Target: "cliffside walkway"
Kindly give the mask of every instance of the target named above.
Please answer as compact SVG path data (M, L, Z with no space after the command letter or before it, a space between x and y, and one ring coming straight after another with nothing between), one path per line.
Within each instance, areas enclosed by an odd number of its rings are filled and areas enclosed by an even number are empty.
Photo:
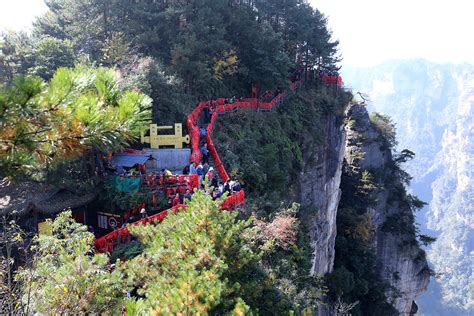
M220 98L216 100L199 102L195 108L187 117L187 125L190 136L191 150L190 162L200 163L201 159L201 154L199 146L200 134L198 121L206 108L210 111L211 115L210 121L206 129L206 140L209 152L221 180L227 182L230 178L218 154L211 136L217 116L234 112L241 109L252 109L256 111L270 111L278 105L283 102L286 96L286 91L282 91L278 93L266 93L261 99L255 98L249 98L243 99L230 103L228 98ZM95 240L94 244L96 252L112 252L115 246L122 242L130 241L131 237L128 227L123 227L112 232ZM135 225L157 224L162 222L170 212L176 212L186 209L186 205L178 205L151 216L132 223L131 225ZM221 205L221 209L230 210L234 209L245 202L245 194L243 188L240 191L228 196ZM294 91L303 86L303 79L293 80L290 86L290 90ZM343 83L339 76L338 79L322 79L323 83L335 83L339 86ZM269 101L264 101L268 98L268 94L274 97ZM333 77L325 76L329 78Z

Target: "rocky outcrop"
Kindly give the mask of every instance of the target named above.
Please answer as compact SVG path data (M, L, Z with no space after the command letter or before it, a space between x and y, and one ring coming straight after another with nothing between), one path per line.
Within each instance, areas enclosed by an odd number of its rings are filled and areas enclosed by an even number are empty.
M310 236L310 241L313 251L311 273L313 275L322 275L332 271L334 262L336 229L336 221L337 209L341 193L340 185L342 165L344 154L344 148L345 138L342 124L338 123L336 117L331 115L327 117L322 125L324 127L323 138L320 145L311 150L303 150L305 154L303 160L305 164L302 169L299 179L298 198L302 206L311 210L305 216L305 222L307 223Z
M369 109L389 114L397 124L397 138L401 148L408 148L416 153L417 158L407 164L407 169L414 177L410 189L430 205L417 212L417 219L423 233L436 236L437 240L428 250L429 263L440 276L431 280L429 290L419 300L422 314L443 316L464 315L474 312L474 256L472 255L474 247L473 221L474 215L474 200L472 175L474 150L472 143L474 124L474 65L464 64L437 64L422 60L401 60L388 62L372 68L351 69L345 66L345 81L350 82L355 91L361 91L370 95Z
M383 144L383 137L380 129L371 122L365 106L358 104L349 106L346 114L347 122L346 127L339 123L335 117L326 117L323 125L324 129L319 145L313 146L311 150L303 150L305 163L299 176L298 199L302 205L307 210L303 216L309 232L311 245L313 250L311 275L323 275L332 271L334 266L337 210L341 195L340 186L343 162L360 170L389 170L394 165L391 149ZM415 299L426 290L429 280L429 271L424 252L417 243L416 238L413 212L407 200L408 196L404 190L400 200L400 193L390 186L389 179L396 182L395 187L403 187L400 180L393 176L380 178L376 192L376 203L366 210L370 214L374 232L373 247L377 257L377 271L379 279L387 285L386 294L388 302L394 306L401 315L411 315L416 308ZM403 229L393 229L389 224L394 220L403 225ZM320 308L319 315L330 315L325 308Z
M372 194L376 195L374 204L366 209L370 215L374 233L373 245L377 258L377 271L379 279L389 286L385 291L389 303L393 305L401 315L410 315L414 306L414 299L426 290L429 280L429 271L423 250L419 246L416 240L414 217L405 190L399 191L404 187L393 168L394 164L390 148L384 142L380 128L371 122L365 106L356 104L349 107L347 113L345 160L350 167L362 171L366 170L378 174L376 182L377 188Z

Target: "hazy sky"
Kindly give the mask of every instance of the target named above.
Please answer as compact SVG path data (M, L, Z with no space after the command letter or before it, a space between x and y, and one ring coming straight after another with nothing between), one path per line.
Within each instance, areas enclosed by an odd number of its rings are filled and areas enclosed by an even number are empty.
M29 28L35 16L39 15L46 11L47 8L43 0L0 0L0 30L10 29L17 30L25 30Z
M474 64L474 42L471 35L474 30L474 1L470 0L310 0L311 3L329 18L329 25L333 32L334 37L340 40L340 49L344 58L343 64L355 66L376 64L388 59L400 58L422 58L441 63L459 63L468 62Z
M474 30L474 1L469 0L309 0L313 5L329 17L329 25L333 32L334 37L340 40L340 49L344 59L343 64L354 66L374 65L388 59L401 58L424 58L437 62L446 62L457 63L468 62L474 64L474 42L471 34ZM40 14L46 10L43 0L0 0L0 29L27 29L36 15Z

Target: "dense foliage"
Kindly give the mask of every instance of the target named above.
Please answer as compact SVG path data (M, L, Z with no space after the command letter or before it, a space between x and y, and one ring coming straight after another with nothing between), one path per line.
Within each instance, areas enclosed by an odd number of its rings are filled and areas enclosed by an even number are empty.
M319 11L312 8L305 0L275 1L260 0L256 1L203 0L183 1L73 0L51 0L46 2L50 10L34 23L33 36L29 37L24 34L9 34L4 36L0 59L1 68L0 81L10 81L14 74L35 73L47 79L57 66L70 66L74 61L74 57L104 66L116 66L135 77L134 86L143 87L148 85L148 92L154 101L155 118L165 122L183 118L198 96L248 95L252 82L259 82L262 92L280 85L285 86L290 68L298 64L314 65L332 71L338 68L337 41L333 41L326 25L326 19ZM161 93L161 87L166 87L166 94Z
M138 295L144 298L127 303L127 311L132 314L142 313L146 314L155 313L205 313L223 303L231 309L245 306L241 298L241 283L246 281L237 277L250 265L256 263L258 256L250 247L251 237L247 230L248 222L234 220L238 213L219 211L218 202L213 201L200 190L193 197L187 210L174 214L169 214L164 222L156 226L134 227L131 231L144 246L144 252L126 263L126 273L129 284L138 289Z
M51 79L57 69L61 67L70 67L74 66L76 58L71 42L68 40L63 40L49 36L43 36L39 38L32 38L24 33L6 33L0 41L0 82L10 82L13 78L15 74L32 75L39 76L46 80Z
M108 264L109 260L105 254L93 254L92 244L95 236L87 231L87 227L74 221L69 211L59 215L52 224L52 235L39 235L37 245L34 250L36 254L28 268L18 273L18 281L23 284L24 302L29 302L28 310L46 314L77 314L109 312L113 314L121 311L120 303L125 295L122 274L117 270L110 272Z
M131 231L137 239L127 251L120 251L127 256L127 262L115 261L113 266L106 255L93 253L92 243L94 238L84 225L76 223L69 212L61 213L51 224L52 228L51 235L42 235L34 239L32 256L19 271L13 272L14 283L21 286L15 296L8 296L8 303L22 308L14 313L118 313L124 309L130 314L167 313L227 313L244 314L251 310L269 314L285 314L291 311L309 311L314 309L322 293L317 280L307 274L308 261L298 237L298 221L295 217L298 211L298 205L280 209L269 221L237 220L238 212L222 212L219 208L220 201L214 201L202 191L197 191L187 209L170 215L161 223L155 226L131 227ZM278 261L276 267L273 261Z
M343 110L350 98L350 94L340 90L336 91L316 82L309 82L305 91L299 91L297 95L290 95L284 103L273 112L266 112L258 114L243 111L219 118L215 133L218 150L228 170L242 180L251 198L261 207L265 207L269 210L275 210L281 200L287 198L290 192L288 188L296 184L303 163L312 163L304 160L309 158L303 156L303 152L312 154L323 141L324 129L324 121L332 115L342 120Z

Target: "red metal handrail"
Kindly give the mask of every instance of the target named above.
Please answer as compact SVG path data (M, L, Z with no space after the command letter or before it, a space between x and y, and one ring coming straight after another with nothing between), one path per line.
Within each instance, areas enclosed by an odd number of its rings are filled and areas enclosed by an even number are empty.
M260 101L256 98L249 98L241 99L233 103L229 103L229 99L220 98L214 101L199 102L195 109L187 116L186 122L190 136L191 148L190 162L199 163L201 160L201 154L199 146L200 137L200 133L198 121L206 107L212 112L211 119L206 129L206 141L208 145L208 149L221 179L226 183L230 178L218 154L211 137L218 114L226 113L241 109L258 109L271 110L286 98L286 91L278 93L270 102L264 102ZM97 252L111 252L115 246L121 241L131 239L131 234L126 226L97 239L94 244ZM181 204L161 212L133 223L132 225L145 225L149 223L161 223L166 217L170 211L177 212L181 209L186 209L186 205ZM240 191L228 196L221 205L221 209L228 210L232 210L245 203L245 196L244 189ZM322 78L323 83L342 85L342 78L339 76L326 76ZM198 186L197 175L191 175L186 178L187 183L193 188ZM305 83L301 80L290 83L290 90L295 91ZM274 93L269 91L265 96L270 96ZM178 177L177 181L184 180L185 178Z

